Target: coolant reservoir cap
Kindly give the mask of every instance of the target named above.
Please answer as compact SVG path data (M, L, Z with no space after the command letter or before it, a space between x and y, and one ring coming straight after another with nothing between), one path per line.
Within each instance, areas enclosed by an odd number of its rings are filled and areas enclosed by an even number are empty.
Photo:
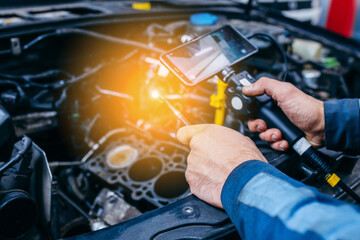
M122 168L128 166L135 161L138 157L138 150L128 145L124 145L122 146L118 146L114 148L110 151L109 152L106 157L106 162L109 167L113 169L117 169Z
M209 13L196 13L198 14L193 14L190 16L190 20L191 24L196 25L213 25L217 24L219 19L218 18L217 16Z

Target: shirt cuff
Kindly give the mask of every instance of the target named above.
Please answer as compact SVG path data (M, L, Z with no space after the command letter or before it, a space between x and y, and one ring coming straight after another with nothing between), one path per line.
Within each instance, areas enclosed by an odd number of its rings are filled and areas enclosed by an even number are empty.
M262 172L275 176L288 182L294 186L299 187L304 186L303 184L289 177L273 166L269 164L259 160L251 160L245 162L241 164L232 171L228 177L223 187L221 194L221 201L225 210L230 209L237 204L238 195L242 190L247 183L256 175Z
M359 99L341 99L343 100L328 101L324 102L325 122L325 142L326 148L339 151L343 151L350 154L360 154L360 127L359 104Z

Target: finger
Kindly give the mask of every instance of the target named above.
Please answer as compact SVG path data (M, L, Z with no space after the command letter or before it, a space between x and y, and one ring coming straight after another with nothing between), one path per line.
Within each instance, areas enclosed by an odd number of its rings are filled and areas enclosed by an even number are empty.
M263 132L267 130L267 126L265 122L266 121L264 121L260 119L255 119L257 120L249 120L248 123L249 130L252 132L256 132L259 133Z
M260 133L259 136L262 140L269 142L276 142L281 140L282 139L282 135L279 129L276 129L272 128L274 129L269 129L264 132Z
M281 151L286 151L289 147L289 145L287 141L285 140L281 140L276 142L275 142L271 144L271 147L276 150Z
M276 96L277 96L276 91L282 91L282 86L288 85L286 83L276 80L265 77L262 77L252 85L244 86L242 90L244 94L248 95L249 96L256 96L261 95L265 93L276 101L277 101Z
M196 125L186 126L179 129L177 133L177 138L182 144L189 145L190 142L193 137L198 134L202 132L210 126L212 126L209 124L200 124Z

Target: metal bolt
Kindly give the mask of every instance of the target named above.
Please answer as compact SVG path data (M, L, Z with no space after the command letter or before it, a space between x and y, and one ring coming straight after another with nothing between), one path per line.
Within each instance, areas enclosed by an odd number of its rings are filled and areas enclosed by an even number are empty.
M185 207L184 206L183 211L188 214L192 214L194 210L192 207L186 206L188 207Z

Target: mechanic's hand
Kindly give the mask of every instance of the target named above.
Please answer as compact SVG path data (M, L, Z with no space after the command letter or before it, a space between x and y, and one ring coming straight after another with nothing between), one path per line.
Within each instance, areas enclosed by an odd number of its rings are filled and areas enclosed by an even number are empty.
M177 136L178 140L182 143L190 146L191 151L187 160L187 169L185 175L191 191L196 196L212 205L222 208L221 198L220 197L223 186L229 174L240 164L249 160L259 160L267 162L265 158L251 139L232 129L212 124L202 124L183 127L178 131Z
M269 96L272 97L288 118L301 130L305 133L307 139L312 145L316 147L320 146L325 139L325 133L324 106L323 102L312 97L304 93L291 84L263 77L251 86L247 86L243 88L243 93L249 96L254 96L261 95L265 93ZM282 135L279 129L267 129L267 124L262 120L258 119L248 121L248 126L251 131L260 133L259 137L264 140L271 143L271 147L280 151L285 151L289 146L288 142L282 139Z

